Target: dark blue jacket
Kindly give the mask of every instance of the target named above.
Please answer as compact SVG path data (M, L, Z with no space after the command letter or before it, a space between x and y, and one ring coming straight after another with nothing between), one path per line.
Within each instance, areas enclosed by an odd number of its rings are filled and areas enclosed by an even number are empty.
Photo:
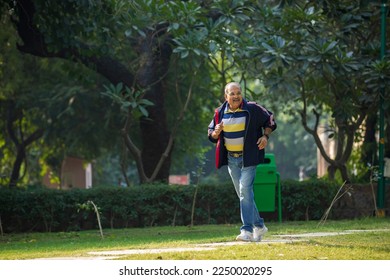
M275 131L277 126L273 116L273 113L258 104L254 102L248 102L244 99L241 105L241 109L247 112L245 128L243 162L244 167L252 166L256 166L264 161L264 157L265 151L258 148L257 141L263 134L264 129L268 127ZM211 133L213 132L216 125L221 122L225 110L228 103L225 101L219 108L215 109L215 114L208 128L208 137L211 142L217 143L216 150L216 167L219 168L228 164L227 151L224 142L223 130L218 139L211 138Z

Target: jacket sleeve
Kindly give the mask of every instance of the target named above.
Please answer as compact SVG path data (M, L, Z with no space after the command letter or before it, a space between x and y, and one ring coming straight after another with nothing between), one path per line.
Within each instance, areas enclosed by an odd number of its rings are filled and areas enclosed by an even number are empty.
M267 114L267 119L265 123L264 128L269 127L267 128L271 128L274 131L277 127L276 120L275 122L274 116L272 112L268 110L266 110Z
M276 121L275 121L273 113L264 107L259 104L255 102L248 102L248 104L256 106L259 113L260 121L260 126L262 126L264 128L270 128L274 131L277 127Z
M211 135L214 130L217 123L217 117L215 113L214 116L210 123L208 127L208 139L213 143L217 143L218 139L214 139Z

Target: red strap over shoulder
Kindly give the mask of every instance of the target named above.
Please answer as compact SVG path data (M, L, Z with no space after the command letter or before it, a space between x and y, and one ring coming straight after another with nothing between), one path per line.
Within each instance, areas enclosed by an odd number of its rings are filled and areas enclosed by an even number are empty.
M214 121L216 126L219 122L219 110L217 109L215 109L215 120Z
M217 170L220 166L220 138L219 136L216 146L215 159L216 166ZM216 126L219 122L219 111L217 108L215 111L215 118L214 120Z

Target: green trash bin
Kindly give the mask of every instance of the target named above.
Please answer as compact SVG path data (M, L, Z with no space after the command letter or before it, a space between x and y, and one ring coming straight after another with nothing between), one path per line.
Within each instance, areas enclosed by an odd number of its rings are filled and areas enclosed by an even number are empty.
M256 175L254 183L254 194L255 202L259 212L274 212L276 209L276 191L278 191L278 203L279 221L281 221L281 199L280 180L280 176L276 169L275 158L273 154L265 153L264 163L257 166L256 171Z

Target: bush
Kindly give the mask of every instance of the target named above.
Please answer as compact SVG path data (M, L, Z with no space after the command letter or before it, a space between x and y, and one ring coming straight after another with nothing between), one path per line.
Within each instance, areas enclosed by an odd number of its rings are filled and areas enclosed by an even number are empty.
M339 187L335 182L319 179L312 179L300 182L290 180L282 182L282 195L283 217L284 220L319 220L323 215L330 205L334 196L336 195Z
M88 201L93 201L98 207L103 228L117 228L174 225L191 225L191 210L195 190L195 186L185 186L153 184L127 188L102 188L63 190L54 190L45 188L23 189L16 189L0 188L0 219L3 232L52 231L69 231L93 229L98 228L96 216L92 209L84 207ZM321 180L311 180L303 182L289 181L281 182L282 192L282 210L283 220L297 220L320 219L337 191L337 186L333 183ZM213 224L240 223L239 202L232 184L225 185L199 185L197 194L194 217L194 224Z

